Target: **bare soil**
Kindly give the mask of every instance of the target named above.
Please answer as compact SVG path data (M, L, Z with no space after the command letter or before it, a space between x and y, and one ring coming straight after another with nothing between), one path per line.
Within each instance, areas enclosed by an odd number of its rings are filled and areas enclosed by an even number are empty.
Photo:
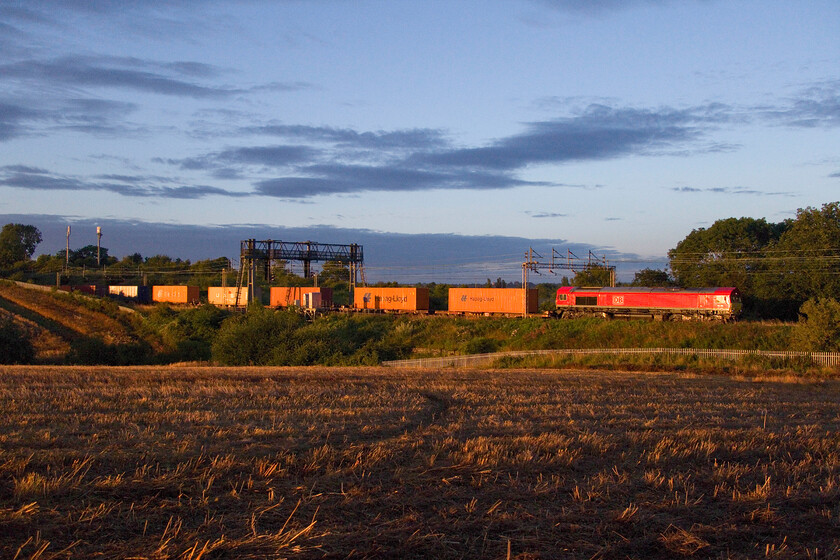
M291 368L195 368L173 367L102 368L0 367L0 558L646 558L840 558L840 384L835 382L754 381L688 374L511 370L500 371Z

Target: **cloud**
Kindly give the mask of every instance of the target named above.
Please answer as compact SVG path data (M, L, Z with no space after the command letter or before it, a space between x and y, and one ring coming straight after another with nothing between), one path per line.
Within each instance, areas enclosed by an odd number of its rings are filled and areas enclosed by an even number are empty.
M391 131L361 132L352 129L342 128L271 124L272 125L244 127L239 130L243 133L275 136L305 141L334 144L339 147L369 149L384 149L393 150L397 149L422 150L444 147L448 144L444 134L441 130L429 129L414 129Z
M413 159L418 164L506 170L515 170L534 164L555 164L575 161L608 159L634 154L643 154L653 149L683 145L698 140L710 124L724 121L727 113L719 106L706 106L688 110L663 109L659 110L619 109L601 105L591 105L579 116L528 124L524 133L499 140L486 147L455 149L420 155Z
M135 110L137 106L132 103L90 98L72 98L61 100L53 100L46 98L39 98L29 101L0 102L0 141L7 141L15 138L44 132L46 126L49 130L62 129L109 135L118 134L122 136L133 134L142 129L119 124L122 118Z
M271 177L256 178L253 183L256 194L284 198L295 198L377 191L400 192L439 189L506 189L524 186L571 187L562 183L523 180L516 174L534 164L561 164L569 161L606 159L634 155L659 155L666 150L718 150L719 146L704 146L699 143L706 131L728 120L728 108L718 103L681 110L668 109L645 110L592 105L576 116L527 124L525 132L479 147L458 147L440 130L428 129L364 132L343 128L274 124L239 128L236 133L279 137L296 144L238 147L181 160L161 160L185 169L210 171L217 177L239 178L254 173L253 166L284 169L285 173Z
M564 218L570 216L570 214L562 213L546 212L536 211L525 211L526 215L528 215L533 218L541 219L546 218Z
M840 178L840 171L832 173L828 176L831 178Z
M177 199L197 199L212 195L232 197L250 196L251 194L225 190L217 187L201 185L175 186L160 185L173 180L158 177L117 175L102 175L89 180L54 174L45 169L19 165L0 167L0 186L33 190L104 191L130 197Z
M670 189L672 192L695 194L693 193L707 193L729 195L775 196L793 197L797 196L796 193L780 191L774 192L770 192L740 187L730 188L732 187L715 187L707 188L685 187L674 187Z
M775 107L768 107L756 108L756 113L771 123L781 124L786 126L812 128L819 127L835 127L840 126L840 79L816 84L802 91L797 97L790 99L788 104Z
M22 106L14 104L0 102L0 141L8 140L23 135L27 130L24 123L29 120L38 118L37 112Z
M452 172L448 170L442 172L398 166L375 166L324 164L310 166L301 170L309 176L281 177L263 180L255 183L256 192L262 195L285 198L302 198L320 195L341 194L375 191L402 192L439 189L460 189L477 190L510 188L522 186L547 186L551 183L520 180L506 174L476 172L472 171L460 172Z
M592 15L629 9L637 6L652 5L664 5L676 3L678 0L538 0L540 4L546 5L557 10L571 13L587 15Z
M150 63L128 58L100 57L89 57L73 55L45 61L37 60L21 61L0 66L0 76L54 85L61 84L70 87L105 87L122 88L165 95L185 96L197 98L216 97L224 97L244 92L240 89L213 87L206 86L173 77L186 75L194 77L195 71L186 71L183 63L157 65L156 71L146 69ZM203 72L209 72L209 66Z

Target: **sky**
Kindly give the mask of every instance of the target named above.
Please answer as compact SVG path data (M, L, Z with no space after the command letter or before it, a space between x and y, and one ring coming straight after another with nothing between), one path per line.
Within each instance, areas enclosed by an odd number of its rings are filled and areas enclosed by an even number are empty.
M533 244L542 253L605 254L624 271L662 264L668 251L693 230L723 218L749 216L775 222L794 217L797 209L840 200L840 9L836 1L725 0L307 0L0 0L0 220L33 223L45 233L39 253L63 249L66 225L73 225L72 247L95 243L95 224L103 227L103 243L116 256L137 252L185 258L238 257L239 238L350 243L365 239L378 249L365 251L366 265L385 279L408 276L429 282L430 266L493 261L513 263ZM467 267L462 275L496 276Z

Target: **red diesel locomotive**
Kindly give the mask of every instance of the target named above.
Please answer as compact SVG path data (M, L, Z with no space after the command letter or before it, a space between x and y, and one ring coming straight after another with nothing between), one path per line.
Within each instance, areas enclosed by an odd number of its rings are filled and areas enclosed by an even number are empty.
M688 289L666 288L582 288L565 286L558 289L556 297L556 316L569 318L585 316L597 316L610 318L631 317L647 317L659 320L689 320L696 319L729 321L738 317L742 307L740 294L736 287L723 287Z

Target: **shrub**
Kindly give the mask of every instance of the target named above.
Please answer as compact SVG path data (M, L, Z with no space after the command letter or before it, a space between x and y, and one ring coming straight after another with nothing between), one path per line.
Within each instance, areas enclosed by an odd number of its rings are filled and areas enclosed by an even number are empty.
M275 311L253 304L244 315L231 317L223 322L211 348L211 353L214 360L224 365L276 365L287 361L296 348L294 333L303 324L304 318L292 311Z
M800 321L797 327L795 337L799 346L805 350L818 351L840 351L840 302L831 298L820 298L806 301L800 308Z
M66 361L71 364L84 365L103 365L120 366L145 364L150 362L153 352L150 346L142 341L129 343L113 344L106 343L101 339L94 337L82 337L71 342L69 351L66 357Z
M467 354L482 354L495 352L499 346L499 341L485 337L476 337L478 338L473 338L466 343L464 353Z
M14 320L9 317L0 317L0 363L5 364L27 364L33 361L35 354L34 348L31 341L31 337L29 332L18 325Z

